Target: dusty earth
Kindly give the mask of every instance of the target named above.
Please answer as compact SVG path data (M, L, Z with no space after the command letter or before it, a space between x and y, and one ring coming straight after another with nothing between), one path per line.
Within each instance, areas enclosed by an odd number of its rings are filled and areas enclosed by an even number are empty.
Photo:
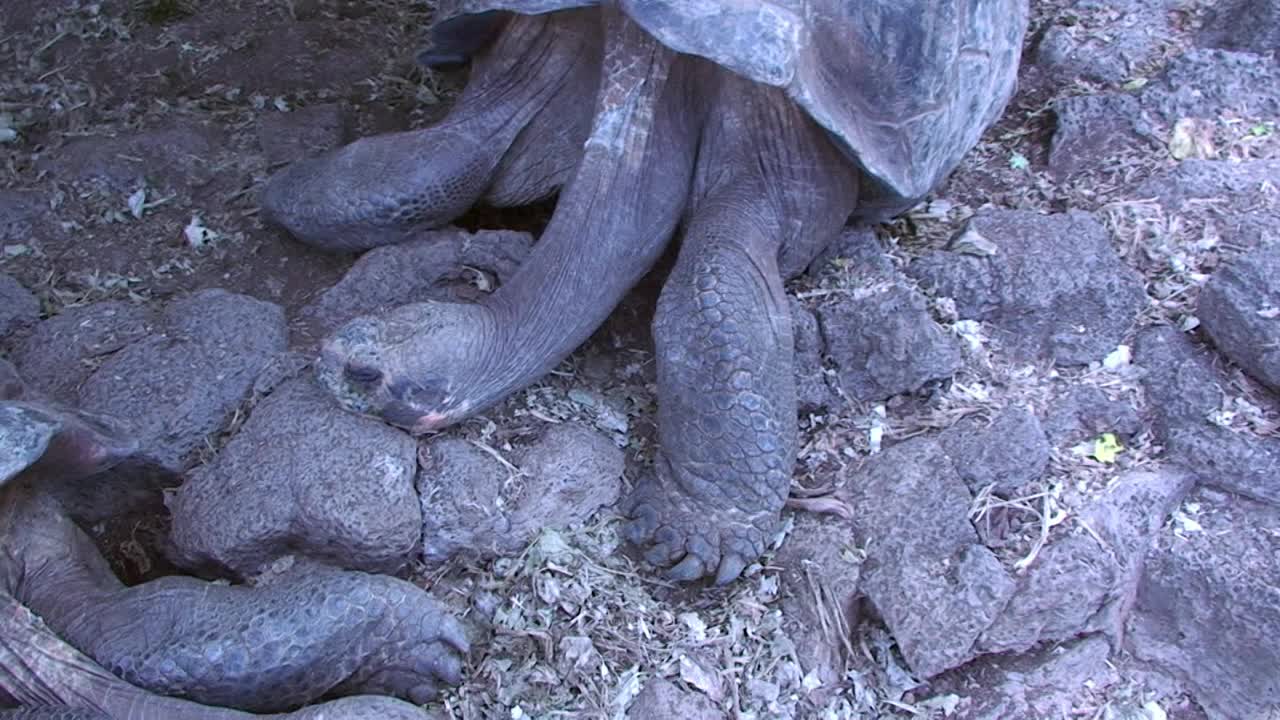
M318 559L410 577L456 608L476 639L467 681L431 706L449 718L1280 718L1280 128L1280 10L1274 0L1059 0L1035 3L1018 97L949 183L899 221L854 229L793 283L803 440L787 525L770 554L730 588L677 587L659 580L622 546L612 505L649 459L655 435L653 364L647 329L662 268L630 297L593 339L545 380L487 415L419 443L381 425L337 412L312 387L305 368L317 335L350 315L422 297L475 298L503 282L534 241L549 210L475 211L453 229L357 258L319 255L258 221L254 192L275 167L361 135L426 125L443 114L465 75L427 72L414 64L432 11L408 0L5 1L0 33L0 349L36 392L135 420L148 451L125 493L63 498L129 581L180 571L253 582L301 560L264 550L273 538L340 549Z

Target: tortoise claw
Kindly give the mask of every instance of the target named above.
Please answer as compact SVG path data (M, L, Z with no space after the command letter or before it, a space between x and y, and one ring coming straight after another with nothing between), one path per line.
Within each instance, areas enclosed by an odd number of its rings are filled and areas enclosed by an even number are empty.
M685 556L682 561L664 573L667 578L677 581L692 581L701 578L706 572L706 566L701 558L691 552Z
M716 585L725 585L737 579L748 565L747 561L740 555L736 553L731 552L724 555L721 561L714 581Z

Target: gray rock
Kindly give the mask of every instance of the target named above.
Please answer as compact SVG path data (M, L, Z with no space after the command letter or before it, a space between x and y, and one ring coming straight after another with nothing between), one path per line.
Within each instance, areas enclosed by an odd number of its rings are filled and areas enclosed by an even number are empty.
M1265 55L1280 52L1280 0L1221 0L1209 6L1198 40L1203 45L1231 50L1244 51Z
M1165 171L1152 176L1135 190L1135 196L1155 198L1166 212L1180 216L1184 222L1195 221L1198 226L1211 226L1232 246L1251 249L1265 245L1280 225L1280 200L1266 188L1280 175L1280 160L1260 160L1236 162L1188 159Z
M1280 509L1214 493L1200 493L1193 497L1200 511L1194 517L1203 530L1164 532L1157 550L1147 559L1128 637L1134 655L1176 675L1190 689L1211 720L1270 717L1280 708L1280 599L1280 554L1275 529L1280 526Z
M288 112L265 113L260 116L257 131L259 143L268 161L273 164L284 164L305 158L338 147L347 141L347 120L345 110L340 104L327 103L298 108Z
M195 470L168 502L173 518L172 540L177 561L190 568L232 573L242 577L255 574L276 559L294 551L344 567L375 572L394 572L410 561L420 539L421 516L413 485L416 468L416 444L410 436L378 421L342 411L309 377L285 383L256 407L242 428L211 463Z
M218 128L191 120L178 120L156 127L110 136L81 137L70 140L55 153L50 153L40 159L37 166L64 181L99 182L126 195L132 188L145 182L154 185L191 188L205 185L213 178L219 152L226 146L226 139Z
M1280 393L1280 281L1280 244L1243 255L1216 272L1202 290L1198 301L1197 314L1206 332L1221 352L1255 378Z
M1143 382L1157 437L1163 443L1167 457L1191 471L1201 483L1259 501L1280 504L1280 443L1235 432L1210 422L1209 415L1221 407L1221 393L1209 358L1178 331L1168 327L1151 329L1138 336L1136 360L1146 371Z
M1062 98L1052 102L1056 120L1056 129L1051 142L1048 160L1049 168L1061 178L1078 172L1102 168L1116 156L1117 148L1132 145L1151 135L1153 131L1142 115L1141 105L1135 96L1123 93L1106 93L1095 95L1081 95Z
M810 513L794 515L794 526L771 564L781 568L781 588L784 629L795 645L797 658L804 673L812 673L822 684L806 696L815 707L824 707L832 696L840 691L852 642L852 629L856 624L856 603L859 593L860 567L855 550L856 541L852 527L845 521Z
M1131 472L1117 479L1105 494L1084 509L1068 535L1055 537L1018 581L1018 588L995 623L981 636L977 646L984 652L1024 652L1042 643L1067 640L1086 633L1103 631L1118 641L1138 585L1143 561L1155 536L1194 482L1191 474L1177 470L1154 472Z
M145 337L151 332L156 321L154 309L146 305L121 301L104 301L88 305L68 308L36 325L31 332L15 343L12 358L19 371L33 388L55 400L69 404L78 402L78 390L104 358Z
M660 677L654 677L646 683L641 691L632 702L626 713L627 720L722 720L727 717L725 713L718 709L707 696L695 691L682 689L671 682Z
M940 445L932 439L917 439L901 443L872 458L850 482L851 503L855 511L855 527L868 555L862 569L862 590L888 626L909 666L918 676L929 677L965 663L976 654L974 644L996 619L1014 592L1016 584L989 549L981 545L967 515L973 499Z
M906 392L914 392L929 382L950 377L962 364L959 341L944 331L929 315L925 299L917 292L901 284L888 284L869 289L862 295L837 296L836 300L818 307L818 316L830 358L836 363L841 387L848 396L859 402L873 402Z
M1051 647L1034 654L995 658L966 667L934 686L940 694L953 693L963 698L952 717L958 720L1007 720L1011 718L1048 718L1065 717L1094 699L1094 693L1105 693L1107 689L1121 683L1122 677L1110 660L1110 646L1104 638L1095 635Z
M1142 65L1155 57L1174 33L1167 16L1172 3L1167 0L1077 0L1071 4L1071 15L1082 20L1070 26L1058 25L1050 26L1037 46L1032 61L1047 71L1060 84L1066 85L1081 79L1115 86L1131 78Z
M17 329L31 324L39 320L40 306L39 300L16 280L5 274L0 273L0 340L4 339Z
M156 332L126 346L109 356L79 389L79 405L87 410L128 419L136 427L145 455L163 467L176 471L185 468L209 435L222 429L238 405L247 397L257 377L272 357L286 349L286 328L283 310L276 305L216 289L200 291L174 301L165 306Z
M1089 214L1074 212L1046 216L1027 211L989 210L972 217L968 227L996 245L999 251L988 258L940 250L912 262L907 271L935 296L954 298L960 318L984 321L1009 355L1024 360L1047 358L1063 365L1081 365L1102 358L1119 344L1146 302L1143 279L1116 256L1106 229Z
M896 276L896 270L872 226L860 225L846 230L833 242L821 251L810 264L807 271L810 276L818 277L824 273L836 270L846 273L856 278L891 278Z
M986 487L993 485L995 494L1007 497L1041 476L1048 464L1051 449L1036 416L1025 409L1014 408L1004 411L988 424L976 419L965 419L941 434L938 440L971 492L976 495Z
M794 366L796 378L796 392L798 407L801 412L816 412L830 407L838 398L827 382L823 364L825 345L816 316L805 305L792 297L790 303L795 351Z
M485 291L473 285L491 284L489 290L507 280L527 255L532 243L531 235L522 232L485 230L474 233L453 228L426 232L413 240L372 250L362 255L339 282L322 293L302 311L302 317L318 337L354 317L405 304L430 300L475 300Z
M540 440L516 453L513 462L516 472L473 443L446 436L427 442L421 453L422 467L416 482L421 501L423 555L428 562L438 563L462 553L478 557L514 554L523 550L543 529L561 529L586 520L599 509L614 504L620 495L624 460L621 450L604 435L580 425L564 424L550 427Z
M1142 93L1142 106L1169 127L1181 118L1221 118L1229 112L1244 117L1275 117L1280 115L1280 65L1271 59L1252 54L1209 49L1192 49L1172 60L1160 80L1147 86Z
M1097 387L1086 385L1075 385L1055 400L1042 421L1042 426L1051 446L1060 449L1067 448L1104 433L1112 433L1122 437L1129 437L1141 432L1144 426L1141 418L1131 404L1111 399Z

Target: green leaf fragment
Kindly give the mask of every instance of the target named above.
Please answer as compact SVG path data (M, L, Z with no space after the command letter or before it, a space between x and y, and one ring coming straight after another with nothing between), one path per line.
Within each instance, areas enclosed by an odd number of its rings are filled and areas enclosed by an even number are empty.
M1107 464L1114 463L1119 453L1124 450L1124 446L1121 444L1113 433L1104 433L1094 441L1093 450L1090 456L1099 462Z

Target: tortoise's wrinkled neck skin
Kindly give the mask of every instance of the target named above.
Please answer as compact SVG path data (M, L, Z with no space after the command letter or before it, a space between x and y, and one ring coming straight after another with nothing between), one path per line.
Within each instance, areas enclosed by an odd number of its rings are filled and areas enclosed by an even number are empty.
M671 239L689 193L702 115L696 91L713 75L705 63L672 53L615 10L605 10L605 53L593 124L575 173L562 192L553 219L528 258L514 276L481 304L419 303L350 322L324 343L316 374L346 409L377 417L417 434L438 430L492 406L542 377L588 338L657 259Z
M707 72L700 62L677 56L619 14L606 13L607 32L605 62L593 126L577 174L562 193L554 217L528 259L513 278L497 290L487 303L499 330L497 364L491 368L500 386L499 399L537 380L584 342L656 261L672 237L690 188L701 115L693 87Z

